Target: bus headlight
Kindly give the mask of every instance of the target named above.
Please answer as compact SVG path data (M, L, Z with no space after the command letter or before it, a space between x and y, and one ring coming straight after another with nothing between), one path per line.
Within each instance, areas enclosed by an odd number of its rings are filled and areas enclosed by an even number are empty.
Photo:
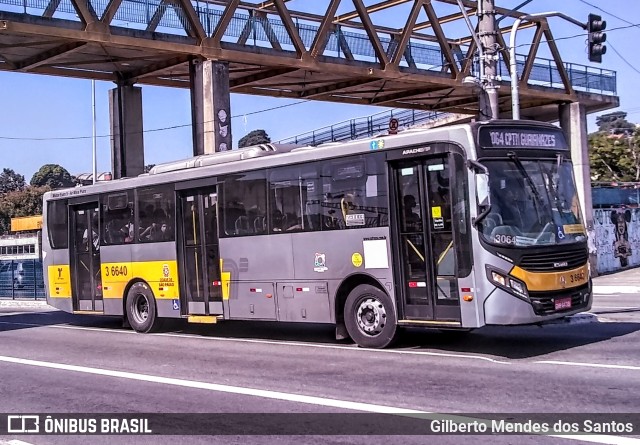
M509 280L509 284L511 288L522 294L526 293L525 292L525 289L524 284L515 280L511 278Z
M505 272L495 269L487 267L487 275L490 281L497 286L506 290L513 294L522 298L528 299L528 291L525 283L517 279L510 276Z
M495 271L491 271L491 277L494 282L502 286L506 286L506 277L499 273Z

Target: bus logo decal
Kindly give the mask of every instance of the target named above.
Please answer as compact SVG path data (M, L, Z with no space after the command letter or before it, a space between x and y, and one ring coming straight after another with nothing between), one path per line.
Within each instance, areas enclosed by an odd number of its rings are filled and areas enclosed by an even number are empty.
M326 255L323 253L315 253L314 270L314 271L319 272L324 272L329 269L326 266Z
M168 278L170 274L170 270L168 264L163 264L162 268L163 276L166 278Z

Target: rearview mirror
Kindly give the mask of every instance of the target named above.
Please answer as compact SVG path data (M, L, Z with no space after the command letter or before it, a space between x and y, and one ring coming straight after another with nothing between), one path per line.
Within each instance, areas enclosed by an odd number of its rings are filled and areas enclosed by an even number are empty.
M490 203L489 182L489 177L487 173L476 173L476 193L478 205L481 207L485 207L490 206L491 202Z

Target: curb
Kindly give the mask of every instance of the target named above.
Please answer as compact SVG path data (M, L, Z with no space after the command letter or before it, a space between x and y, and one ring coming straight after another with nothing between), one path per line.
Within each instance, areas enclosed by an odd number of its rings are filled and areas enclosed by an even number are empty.
M640 294L640 286L622 285L593 285L593 293L604 294Z
M0 299L0 308L26 308L24 307L32 308L49 307L45 300L4 300Z

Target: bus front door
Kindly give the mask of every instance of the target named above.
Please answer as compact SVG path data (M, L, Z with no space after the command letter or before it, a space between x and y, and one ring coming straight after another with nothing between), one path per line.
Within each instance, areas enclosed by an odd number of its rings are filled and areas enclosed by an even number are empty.
M217 194L215 188L188 190L180 192L180 212L178 218L180 224L178 245L180 266L181 304L182 315L223 315L218 234L217 229Z
M455 239L452 227L452 199L449 169L449 161L446 156L416 161L406 161L394 167L395 187L397 194L397 241L400 269L398 276L405 319L455 325L459 325L461 319L458 288L456 276Z
M97 203L90 203L71 207L71 215L72 241L70 245L71 270L73 291L73 307L75 311L103 311L103 297L101 277L100 249L99 208Z

